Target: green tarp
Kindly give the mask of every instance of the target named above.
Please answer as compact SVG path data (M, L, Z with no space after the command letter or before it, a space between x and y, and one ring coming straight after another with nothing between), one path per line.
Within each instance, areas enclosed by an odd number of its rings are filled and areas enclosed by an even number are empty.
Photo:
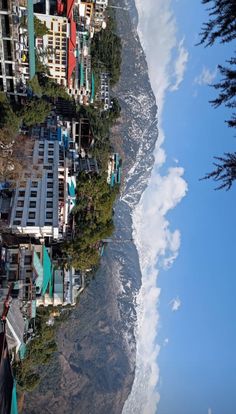
M12 397L11 410L10 414L18 414L17 396L16 389L16 384L14 380L14 383L12 393Z
M25 357L26 355L26 349L27 351L26 347L26 344L24 343L22 343L19 350L19 356L22 361Z
M34 31L34 15L33 4L33 0L28 0L27 2L28 8L27 6L28 16L27 20L28 30L29 52L29 63L30 75L30 79L32 79L35 75L36 71L35 58L35 48L34 41L35 43L34 36L35 36Z
M46 248L43 245L43 274L44 272L43 281L42 292L42 296L45 295L46 292L48 288L49 283L51 287L52 283L52 268L51 261Z
M73 182L70 183L72 184L68 184L68 188L69 194L71 197L75 197L76 193L75 195L75 187Z
M83 65L84 64L80 63L80 86L83 86L84 84L84 72Z
M91 102L93 102L95 97L95 78L93 73L92 72L91 87Z

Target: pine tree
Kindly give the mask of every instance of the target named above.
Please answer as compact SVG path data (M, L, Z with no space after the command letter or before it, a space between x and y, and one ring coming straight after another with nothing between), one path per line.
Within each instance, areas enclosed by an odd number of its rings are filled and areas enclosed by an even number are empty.
M231 41L236 38L236 0L202 0L202 4L214 3L213 6L208 8L209 14L209 21L203 24L202 29L200 33L201 39L199 44L205 44L205 46L210 46L214 44L217 39L222 43L226 43Z
M220 183L220 185L214 189L217 189L215 190L225 189L228 191L231 187L233 183L236 178L236 152L232 153L224 153L225 157L214 157L215 161L216 160L220 162L214 162L215 170L210 173L206 174L201 180L208 179L212 179L215 181Z
M212 85L216 90L220 90L219 96L215 99L209 102L216 108L223 104L229 108L236 108L236 59L235 57L226 62L233 66L231 67L225 67L218 64L218 68L222 77L221 81L213 85ZM236 127L236 115L234 112L230 120L226 121L229 127Z

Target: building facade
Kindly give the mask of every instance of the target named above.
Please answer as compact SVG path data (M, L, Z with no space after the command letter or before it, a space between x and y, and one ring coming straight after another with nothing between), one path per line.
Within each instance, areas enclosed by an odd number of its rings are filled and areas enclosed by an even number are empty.
M36 17L46 26L49 31L49 34L47 34L42 37L36 37L36 47L41 60L43 64L47 65L50 75L57 83L66 87L67 85L67 57L68 59L67 53L69 34L70 27L69 26L67 17L53 15L53 16L45 14L35 14Z
M65 160L63 150L59 149L59 141L35 140L32 153L32 166L30 171L27 171L19 182L15 191L14 202L12 208L10 226L16 233L28 234L40 239L40 238L49 237L55 239L62 237L63 231L63 221L59 214L61 214L59 207L60 202L64 201L65 177Z

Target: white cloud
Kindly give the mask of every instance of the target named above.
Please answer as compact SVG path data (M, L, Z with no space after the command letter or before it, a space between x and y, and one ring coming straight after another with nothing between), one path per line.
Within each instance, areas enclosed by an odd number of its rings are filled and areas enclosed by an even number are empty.
M184 41L184 37L180 42L178 46L178 57L175 63L175 74L176 80L174 85L170 87L171 92L172 91L175 91L179 89L180 85L182 82L184 78L184 74L186 69L186 67L188 60L188 52L183 45Z
M202 86L203 85L207 85L212 84L217 75L217 68L216 68L213 70L212 71L204 66L201 72L198 76L195 77L194 82L195 83Z
M174 312L178 311L181 305L181 301L178 296L177 298L173 299L170 303L172 311Z
M179 40L177 36L178 28L172 8L172 0L140 0L136 0L136 4L139 14L139 25L138 30L147 58L151 83L156 96L159 110L159 121L164 103L165 95L168 89L176 90L182 82L188 58L188 53L184 46L184 39ZM172 87L173 77L176 78ZM178 50L177 56L173 56Z
M187 193L188 187L183 177L184 169L179 166L171 167L164 176L159 172L166 160L166 155L162 145L165 139L165 134L162 127L162 114L167 91L177 90L182 82L188 57L188 53L184 47L184 40L179 41L177 34L177 26L172 9L172 0L136 0L139 16L139 33L147 58L151 83L156 99L158 107L159 133L155 156L155 163L149 184L133 214L134 238L139 254L142 277L142 287L137 299L138 309L138 323L136 335L137 342L136 373L132 390L123 410L123 414L155 414L160 397L157 388L159 377L159 369L157 361L160 348L157 344L157 334L159 323L159 314L158 309L160 294L160 290L157 286L157 278L160 269L170 267L178 255L181 237L178 229L173 230L167 216L168 212L176 207ZM176 48L178 53L176 57Z

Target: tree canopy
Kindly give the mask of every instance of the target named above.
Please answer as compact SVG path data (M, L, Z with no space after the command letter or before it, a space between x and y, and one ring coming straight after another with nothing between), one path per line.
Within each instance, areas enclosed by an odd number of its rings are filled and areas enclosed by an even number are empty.
M34 25L35 37L43 37L45 35L50 33L50 31L35 15L34 17Z
M236 57L229 59L228 63L233 67L225 67L218 64L218 68L222 77L221 81L213 85L215 89L220 91L218 97L210 102L216 108L223 104L229 108L236 108L236 98L235 100L236 94ZM236 115L234 112L230 120L226 121L229 127L236 127Z
M119 80L121 67L121 51L122 47L120 38L116 33L116 24L115 20L110 15L107 25L106 29L100 32L95 34L91 44L91 48L92 66L95 71L99 73L103 71L109 72L111 79L111 83L114 84Z
M232 153L226 153L225 152L224 157L214 157L214 159L218 161L213 164L215 168L212 172L211 172L205 175L202 179L202 180L211 178L215 181L220 183L216 188L216 190L224 189L229 190L236 179L236 152Z
M24 107L23 111L22 112L22 117L23 121L26 126L31 126L44 122L46 118L49 114L51 110L51 104L48 102L42 99L38 99L34 98L34 99L29 100Z
M199 44L204 44L205 47L213 45L217 40L222 44L229 43L236 39L236 4L235 0L202 0L202 4L209 4L210 7L207 9L209 13L209 21L203 24L200 34L200 40ZM221 76L221 80L211 86L215 88L219 93L217 97L209 102L216 108L224 104L228 108L235 110L236 106L236 58L235 56L226 61L227 65L228 66L218 65L218 69ZM202 179L207 179L211 178L215 181L220 182L220 185L215 189L230 189L235 179L236 157L235 158L236 153L226 153L224 157L213 157L218 162L214 162L215 169L210 173L206 174ZM236 126L236 113L233 112L230 119L226 120L227 126L235 128Z
M222 43L226 43L231 41L236 38L236 4L235 0L202 0L202 4L210 4L210 7L207 9L209 13L209 21L203 24L200 34L201 39L199 44L203 44L206 46L210 46L214 44L217 39Z

